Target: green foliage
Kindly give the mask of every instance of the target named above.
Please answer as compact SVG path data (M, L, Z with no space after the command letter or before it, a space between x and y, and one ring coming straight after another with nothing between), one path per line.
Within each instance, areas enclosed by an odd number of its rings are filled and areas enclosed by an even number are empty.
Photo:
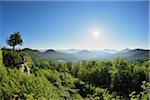
M31 67L32 67L33 63L31 58L30 57L28 53L21 51L17 53L19 53L19 56L21 56L22 60L27 63L28 66Z
M46 60L42 60L38 63L40 63L39 67L42 68L49 68L50 66L48 61Z
M23 41L19 32L15 32L17 33L11 34L11 35L7 41L7 44L13 47L14 50L15 48L15 46L19 44L20 45L22 45Z
M146 74L146 79L149 80L149 76L150 68L150 60L146 61L145 61L142 66L145 76Z
M1 47L0 49L0 68L3 64L2 53Z
M98 62L93 61L89 62L87 65L86 63L85 69L82 69L80 73L80 76L79 77L84 81L88 83L90 83L96 86L98 86L104 88L109 87L111 81L110 76L109 70L111 66L110 62Z
M37 50L33 50L28 48L26 48L21 51L28 53L30 57L31 59L32 57L32 61L36 64L34 65L38 64L37 65L39 64L39 60L42 60L40 59L41 57L41 52Z
M15 95L20 94L18 95L20 99L27 98L35 98L37 99L42 97L56 99L57 97L57 93L55 93L53 85L46 79L47 78L43 76L39 76L37 77L32 74L31 75L27 75L19 72L16 70L9 69L8 72L8 74L1 80L1 84L3 93L1 94L0 95L0 96L6 98L4 99L9 99L14 98ZM25 96L28 95L27 97Z
M6 67L16 67L20 64L26 62L28 66L30 66L31 68L32 64L32 60L29 55L28 53L21 51L14 50L2 48L4 49L2 49L3 53L3 63L5 66Z
M81 67L82 69L82 64L79 62L75 63L74 63L71 69L71 72L74 77L77 77L79 73L80 69ZM70 64L70 66L71 66L71 65Z
M9 49L3 49L3 63L5 66L6 67L14 67L21 63L22 58L21 57L18 53L17 51Z
M118 58L112 61L98 61L90 60L92 61L69 62L62 62L51 60L49 61L45 59L40 60L34 60L34 64L33 66L31 56L27 52L14 50L3 49L3 61L5 66L0 67L0 99L14 99L18 98L20 99L35 100L33 99L45 100L49 99L56 100L84 100L82 99L89 100L118 100L123 99L140 100L144 100L148 99L150 86L148 77L149 73L149 61L146 61L142 64L127 61L122 58ZM28 62L31 69L31 74L26 74L21 72L17 70L16 66L23 59Z
M129 95L131 100L148 100L150 97L150 90L149 92L150 88L150 83L145 81L143 81L142 84L141 88L144 90L138 94L137 95L136 91L134 91Z

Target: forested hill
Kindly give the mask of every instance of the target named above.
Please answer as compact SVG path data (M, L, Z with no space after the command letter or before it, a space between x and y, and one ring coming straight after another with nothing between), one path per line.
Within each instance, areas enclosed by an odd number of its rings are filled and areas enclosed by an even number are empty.
M136 50L129 50L128 52L122 53L118 56L124 57L128 59L134 59L132 60L136 59L147 60L149 59L149 52L150 50L138 49L134 49Z
M140 49L128 50L120 51L115 53L103 52L97 52L85 50L79 50L75 52L68 53L64 51L63 52L61 51L56 51L52 49L46 50L45 52L37 51L39 50L34 50L27 48L26 48L21 51L24 51L30 54L33 60L34 59L47 59L58 60L71 61L88 60L92 59L99 60L112 60L118 57L122 57L129 60L143 60L141 61L148 60L149 58L149 50Z
M22 51L29 53L31 55L32 59L36 60L37 59L45 59L54 60L58 60L73 61L77 61L78 60L76 56L74 54L70 54L61 52L58 52L52 49L50 49L44 52L41 52L37 50L34 50L27 48L23 49Z
M149 78L149 69L150 61L146 60L141 63L130 62L123 58L117 58L113 60L86 60L75 62L70 62L57 60L43 59L43 55L48 54L46 55L58 54L56 56L66 54L64 53L59 53L54 50L50 50L42 52L36 50L26 49L22 50L6 49L7 48L0 50L0 100L19 100L17 99L26 100L84 100L149 100L149 91L150 87ZM133 51L134 52L137 50ZM87 51L86 52L88 55Z

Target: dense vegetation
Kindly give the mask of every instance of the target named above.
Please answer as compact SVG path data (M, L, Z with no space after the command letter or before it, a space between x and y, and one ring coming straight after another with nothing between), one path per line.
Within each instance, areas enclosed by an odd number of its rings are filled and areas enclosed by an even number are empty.
M34 99L38 99L42 100L51 99L55 100L56 99L62 100L65 99L70 100L74 99L81 100L79 99L94 100L105 100L120 99L143 100L148 100L150 86L149 81L149 67L150 61L148 60L141 62L136 62L128 61L122 58L116 58L115 60L109 61L91 60L87 60L76 62L69 62L65 61L61 62L54 60L39 59L33 60L31 55L24 51L20 50L2 49L2 53L0 50L0 99L4 99L9 100L14 98L27 99L31 100ZM22 61L22 57L25 58L31 70L30 74L24 73L18 70L18 66ZM3 55L3 60L2 58ZM3 66L2 64L3 61ZM35 56L36 59L36 55Z
M14 99L18 100L19 99L31 100L35 99L44 100L50 99L55 100L79 100L83 99L88 100L113 100L120 99L143 100L147 100L149 97L149 91L150 87L149 78L149 68L150 62L147 57L141 60L126 60L123 58L117 58L113 60L87 60L72 62L61 60L56 59L56 56L61 59L65 56L62 52L56 55L56 52L52 50L42 53L36 50L25 49L21 50L16 50L15 47L17 45L21 45L23 42L20 34L18 32L11 35L7 41L8 45L12 46L13 49L4 48L0 49L0 99L10 100ZM46 55L47 57L43 58L43 55ZM47 53L52 56L47 56Z

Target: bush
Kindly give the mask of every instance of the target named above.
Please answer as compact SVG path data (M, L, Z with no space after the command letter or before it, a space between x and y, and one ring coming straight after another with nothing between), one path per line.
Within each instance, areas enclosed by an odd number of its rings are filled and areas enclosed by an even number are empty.
M15 50L7 49L3 49L3 54L2 52L3 56L3 63L5 67L16 67L20 64L24 62L24 61L28 63L26 64L31 67L32 65L32 61L28 54L24 52Z

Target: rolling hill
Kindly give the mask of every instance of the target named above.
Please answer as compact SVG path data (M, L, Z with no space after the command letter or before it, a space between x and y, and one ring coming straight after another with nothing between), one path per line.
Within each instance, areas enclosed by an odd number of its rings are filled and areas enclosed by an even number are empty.
M51 59L55 60L59 60L72 61L76 61L77 59L77 58L74 54L70 54L61 52L58 52L52 49L47 50L44 52L40 52L40 51L27 48L26 48L21 51L23 51L28 53L34 61L38 59L47 59L51 60Z
M58 60L71 61L75 61L91 59L104 60L112 60L118 57L122 57L129 60L148 60L149 58L149 50L139 49L129 50L131 49L126 49L119 51L115 53L111 53L104 51L106 52L102 51L97 51L81 50L76 51L78 50L75 51L77 52L74 52L70 53L72 52L66 53L69 51L65 52L67 51L62 52L64 51L56 51L52 49L46 50L45 52L41 52L37 50L33 50L28 48L24 48L26 49L21 50L26 52L30 54L28 55L31 55L32 59L36 60L37 59L49 59Z

